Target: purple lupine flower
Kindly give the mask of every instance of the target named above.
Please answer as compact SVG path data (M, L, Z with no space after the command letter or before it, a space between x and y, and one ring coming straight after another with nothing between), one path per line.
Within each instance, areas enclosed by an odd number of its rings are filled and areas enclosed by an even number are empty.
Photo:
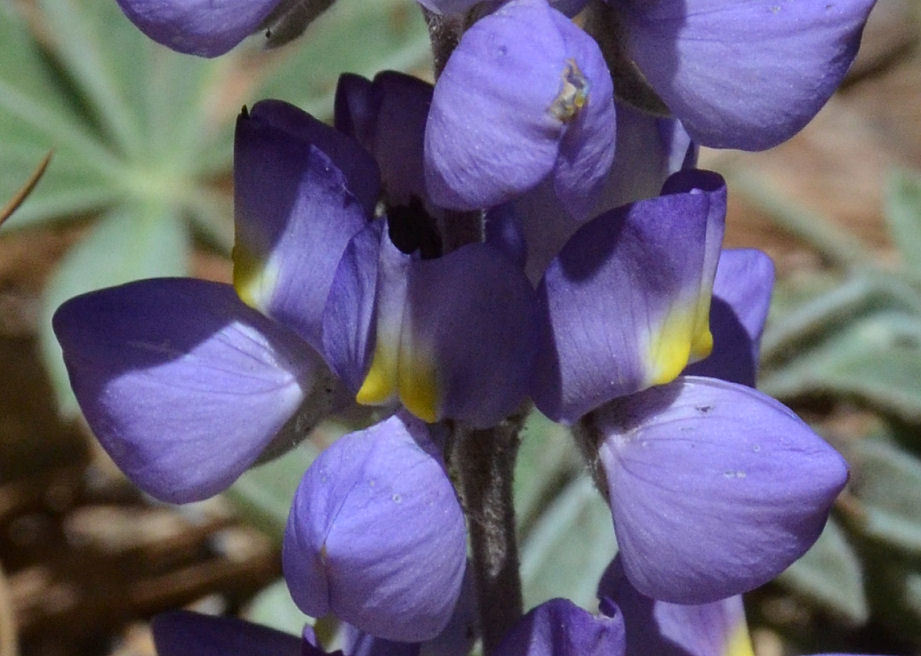
M236 137L234 282L239 299L228 285L180 279L139 282L82 296L61 306L54 323L79 403L100 443L137 485L160 499L181 503L204 498L225 488L258 459L276 437L290 444L289 428L302 432L344 399L321 358L326 357L354 394L365 388L365 402L389 401L388 384L418 414L431 421L447 416L481 424L496 421L524 398L534 345L534 295L522 273L489 245L473 244L441 258L423 260L401 252L386 237L382 219L371 222L381 185L376 162L358 143L287 104L265 100L239 118ZM336 340L358 340L362 347L351 361L335 349ZM383 252L405 276L375 276ZM359 242L375 231L381 233L369 252L361 251ZM336 335L324 340L324 321ZM349 279L350 270L372 279ZM335 278L337 294L326 307ZM373 368L370 355L384 354ZM506 372L494 367L496 361L508 364Z
M354 237L339 265L324 319L325 351L333 369L355 393L360 403L379 404L399 399L413 413L431 423L445 417L461 418L478 427L492 426L516 408L525 397L536 341L534 293L522 271L499 251L486 243L470 244L437 259L414 259L401 251L391 242L385 222L375 222Z
M622 613L626 638L626 656L647 656L652 653L658 656L754 656L741 596L737 595L705 604L676 604L653 599L640 593L625 575L619 558L615 558L602 577L599 584L598 595L602 602L614 602ZM824 654L819 656L846 656L843 654Z
M698 171L676 173L666 184L663 195L617 208L587 223L572 237L548 267L538 288L542 330L532 393L536 406L553 420L571 423L605 401L673 380L693 356L696 360L710 353L711 340L708 323L709 304L721 241L725 214L725 186L719 175Z
M596 42L543 0L512 0L470 27L449 59L435 87L425 133L425 170L428 193L441 206L461 210L488 208L513 199L549 178L566 211L578 220L587 216L614 158L615 124L612 81Z
M322 313L338 262L352 234L366 223L364 209L374 204L377 169L367 152L340 134L283 104L271 102L257 105L238 120L235 179L237 243L234 249L236 294L231 286L189 279L166 279L141 281L80 296L65 303L55 315L54 326L77 399L91 428L120 468L142 489L160 499L181 503L206 498L224 489L257 460L276 438L290 443L343 399L320 356Z
M835 0L831 2L801 2L766 0L663 0L651 3L628 0L605 0L612 10L612 22L609 26L649 84L699 144L712 147L757 150L773 147L799 131L819 110L841 82L857 52L864 23L876 0Z
M714 344L727 352L700 366L706 372L752 385L759 337L770 293L772 269L756 251L719 252L725 209L725 188L718 175L685 170L667 180L662 196L637 202L600 216L579 229L549 266L538 289L542 329L532 391L536 406L552 419L578 425L595 457L596 478L608 497L625 568L633 584L650 597L685 603L710 601L753 588L769 580L804 552L820 534L831 504L847 480L847 468L842 458L784 406L746 386L712 378L679 376L691 361L707 358ZM711 304L717 269L722 269L718 301Z
M460 596L466 561L465 519L428 426L407 414L398 414L370 428L347 435L326 449L307 471L295 495L285 535L283 557L285 577L294 600L305 613L319 618L330 612L370 634L390 641L417 642L434 638L447 626Z

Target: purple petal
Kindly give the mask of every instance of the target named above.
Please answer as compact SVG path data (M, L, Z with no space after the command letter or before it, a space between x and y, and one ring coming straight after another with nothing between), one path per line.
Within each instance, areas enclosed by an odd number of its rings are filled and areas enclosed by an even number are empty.
M371 176L361 180L376 188L374 164L359 146L291 106L275 101L262 101L238 119L235 152L235 198L236 242L234 250L234 283L242 300L295 331L317 350L322 349L322 314L337 265L350 238L366 224L369 213L353 193L349 176ZM338 166L337 159L350 161L344 169Z
M769 257L760 251L748 249L723 250L720 257L713 289L714 293L710 313L710 326L714 342L713 351L709 357L691 365L685 370L686 374L713 377L754 387L759 357L760 340L768 312L774 278L774 267Z
M692 169L684 169L667 178L662 190L662 194L699 193L707 193L709 202L701 277L693 328L694 337L691 346L691 361L699 360L708 356L712 349L713 339L709 329L709 318L713 284L720 256L725 227L727 194L725 181L719 174L707 171Z
M158 656L325 656L325 652L301 641L298 637L234 618L213 616L185 611L172 611L154 617L152 625L154 643Z
M560 164L558 187L571 197L579 174L586 176L581 188L586 195L592 195L609 166L615 130L609 75L595 42L542 0L513 0L475 23L464 35L436 84L425 134L426 184L433 201L451 209L468 210L490 207L510 200L535 186ZM564 136L571 131L574 135L564 142Z
M635 587L647 596L677 603L705 603L746 591L765 583L803 554L819 536L833 501L848 479L847 465L837 453L786 407L750 388L710 378L682 377L672 383L608 403L592 415L592 424L603 439L598 453L607 478L614 522L625 571Z
M514 202L492 207L484 215L484 222L485 242L503 253L512 262L522 269L526 265L528 257L528 248Z
M403 258L391 250L382 254L382 237L386 229L386 221L374 221L354 236L346 248L337 268L328 296L323 317L323 351L331 369L353 393L358 393L371 365L376 341L376 306L378 280L382 256L396 262L384 263L386 268L396 267Z
M303 402L322 366L310 348L290 333L241 303L229 285L178 278L145 280L82 295L63 304L54 315L54 330L62 347L72 387L89 424L110 456L138 486L159 499L179 503L207 498L230 485L256 459Z
M382 184L390 206L409 205L413 198L426 201L423 167L424 132L433 90L432 85L415 77L391 71L377 73L372 83L353 75L345 75L340 80L336 97L336 127L345 133L352 135L374 156L380 167Z
M538 289L541 333L531 394L538 408L551 419L570 423L607 400L672 380L686 366L700 331L697 320L701 295L710 293L705 284L705 255L712 205L720 206L724 191L704 188L645 200L609 212L581 227L549 266Z
M258 30L280 0L227 0L216 3L212 0L117 0L122 10L135 25L151 39L180 52L210 57L218 56L228 51L250 34Z
M625 647L624 623L619 614L613 617L595 616L565 599L553 599L533 609L520 620L508 633L495 651L495 656L549 656L566 655L591 656L623 656Z
M697 149L677 119L656 117L637 110L626 104L617 102L616 107L617 129L616 156L609 174L595 207L595 212L600 213L627 203L659 195L666 180L672 174L685 168L695 168Z
M616 122L612 80L604 59L595 41L561 13L552 11L552 16L563 38L565 49L571 60L576 62L582 76L590 82L585 104L563 134L557 160L553 172L554 188L567 213L577 221L587 220L614 161L616 137Z
M734 596L707 604L691 605L658 601L643 595L632 586L623 571L619 556L613 561L604 574L599 585L599 597L613 601L621 611L629 640L625 656L719 656L739 656L752 653L741 596Z
M533 290L522 272L501 253L486 244L470 244L440 258L414 262L411 268L401 335L399 362L400 397L408 409L429 422L445 417L463 420L477 428L492 426L513 411L526 396L536 342L536 304Z
M294 601L307 614L319 617L331 612L365 632L391 641L416 642L433 638L447 625L460 593L465 566L466 546L463 514L453 488L424 424L410 417L397 415L368 429L344 436L323 452L306 473L296 493L285 536L283 558L285 576Z
M341 262L327 304L325 320L326 354L331 366L355 393L359 404L386 405L398 400L417 416L431 423L443 418L462 419L477 427L493 425L514 409L526 395L536 341L534 291L520 269L501 252L486 244L470 244L437 259L415 260L398 250L392 243L383 224L369 227L354 238Z
M875 0L835 0L831 2L778 2L774 0L664 0L652 3L618 1L628 36L628 49L650 84L685 126L695 142L711 147L756 150L772 147L798 132L818 111L841 82L858 49L864 23Z
M437 636L431 640L420 643L402 643L385 640L363 632L348 624L344 624L344 652L350 656L468 656L478 635L476 600L470 568L465 571L461 594L447 627Z

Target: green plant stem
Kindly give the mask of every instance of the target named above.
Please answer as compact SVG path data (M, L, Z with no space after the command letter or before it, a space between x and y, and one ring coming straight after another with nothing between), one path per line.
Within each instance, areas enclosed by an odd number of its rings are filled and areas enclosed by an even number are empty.
M522 615L523 604L512 492L513 472L520 439L518 435L524 418L517 416L506 420L494 428L479 430L456 430L452 460L460 479L460 491L467 519L484 654L488 656L493 653L506 633Z

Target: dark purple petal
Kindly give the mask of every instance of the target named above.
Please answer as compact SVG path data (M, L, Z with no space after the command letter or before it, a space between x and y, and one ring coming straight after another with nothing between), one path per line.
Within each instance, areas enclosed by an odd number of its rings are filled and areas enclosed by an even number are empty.
M541 333L531 394L538 408L551 419L570 423L610 399L672 380L686 366L699 332L696 319L702 293L710 293L702 285L711 200L720 193L697 189L690 192L666 195L618 208L586 224L575 234L549 266L538 289Z
M741 596L734 596L710 603L697 605L677 604L654 600L638 592L625 576L620 558L616 558L605 572L599 585L599 598L613 600L622 613L628 639L626 656L742 656L752 653Z
M281 0L226 0L217 3L212 0L117 0L122 10L135 25L150 38L179 52L210 57L218 56L228 51L250 34L258 30L263 21Z
M615 528L625 570L633 585L647 596L677 603L706 603L751 589L770 580L803 554L820 535L832 502L847 481L848 468L842 457L783 405L748 387L710 378L682 377L672 383L610 402L591 415L592 426L603 439L598 453L606 475Z
M492 425L514 409L526 395L536 341L534 291L520 269L501 252L487 244L470 244L437 259L415 260L394 247L382 222L358 234L346 250L329 295L325 319L325 349L331 367L356 394L356 400L361 404L388 405L398 400L415 415L431 423L442 418L462 419L477 427Z
M624 625L621 616L595 616L565 599L553 599L531 610L509 631L495 652L495 656L557 656L561 655L596 656L623 656L625 647Z
M568 201L575 192L578 174L586 176L581 187L586 196L593 194L610 165L615 129L609 76L596 43L543 0L513 0L475 23L466 33L448 61L436 85L425 133L426 184L433 201L451 209L468 210L499 205L534 187L559 165L558 190L564 190ZM586 202L579 198L579 211Z
M235 200L236 242L234 250L234 283L240 296L245 302L297 332L317 350L322 349L322 314L337 265L350 238L364 226L370 213L354 193L351 185L355 177L366 175L358 182L376 188L377 180L374 164L360 146L291 106L275 101L262 101L238 119L235 152ZM343 169L338 163L347 159Z
M772 147L798 132L818 111L841 82L857 51L864 23L875 0L836 0L829 2L778 2L774 0L662 0L654 3L617 1L616 6L622 13L628 37L628 49L649 83L685 126L695 142L711 147L756 150Z
M243 304L229 285L178 278L145 280L82 295L63 304L54 315L54 329L63 350L73 389L89 424L110 456L139 487L160 499L180 503L206 498L229 486L255 460L301 404L323 366L310 348L295 336Z
M415 77L392 71L377 73L372 83L355 75L345 75L340 79L336 97L336 128L355 137L375 158L381 170L381 181L390 206L409 205L414 197L427 202L423 169L423 154L424 132L433 90L432 85ZM425 203L430 211L435 208L430 203Z
M354 394L360 389L371 365L376 341L376 293L382 254L391 259L402 260L392 247L387 253L381 254L382 235L386 234L386 221L374 221L354 236L346 248L338 266L331 286L323 316L323 350L330 368ZM399 263L394 262L387 266L391 268Z
M403 642L430 640L445 628L457 603L465 568L466 546L463 512L425 424L407 415L397 415L370 428L347 435L325 450L307 471L295 496L284 540L283 561L285 576L294 601L306 614L319 617L331 612L341 619L376 637Z
M515 409L526 396L536 344L536 306L534 292L521 270L498 251L486 244L469 244L441 258L413 262L409 272L409 283L400 341L398 378L401 399L406 407L428 422L446 417L463 420L476 427L487 427L495 424Z
M158 656L325 656L325 652L305 643L298 637L235 618L210 616L186 611L171 611L155 617L152 623L153 637Z
M500 251L513 263L522 268L526 265L528 254L528 249L514 202L490 208L484 215L484 222L485 242Z
M709 357L691 365L685 370L686 374L718 378L755 387L761 336L768 313L774 278L774 267L769 257L760 251L749 249L723 250L720 257L713 289L714 293L710 311L710 326L714 342L713 351Z

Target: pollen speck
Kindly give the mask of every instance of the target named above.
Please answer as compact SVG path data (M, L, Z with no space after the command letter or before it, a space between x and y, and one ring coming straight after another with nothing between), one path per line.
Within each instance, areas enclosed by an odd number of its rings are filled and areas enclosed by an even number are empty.
M562 122L568 122L577 116L588 100L589 84L573 58L566 61L566 65L561 76L562 80L559 93L551 104L549 110L552 115Z

